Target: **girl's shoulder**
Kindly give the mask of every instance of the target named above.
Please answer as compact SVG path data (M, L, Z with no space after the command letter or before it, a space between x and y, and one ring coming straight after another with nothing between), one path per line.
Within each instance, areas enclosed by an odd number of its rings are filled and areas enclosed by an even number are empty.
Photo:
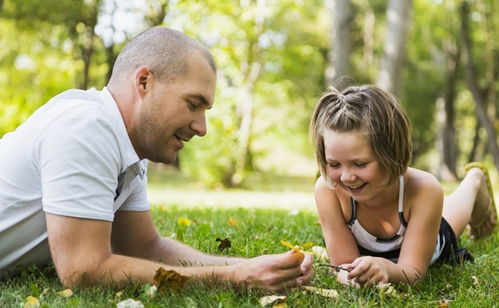
M408 201L412 201L411 204L418 204L430 202L434 200L438 202L443 196L443 192L442 187L440 183L436 177L432 174L428 172L421 170L413 168L409 168L404 177L406 189L405 190L405 195Z
M428 172L418 169L413 168L409 168L404 176L404 179L406 183L406 187L409 189L419 191L419 190L436 189L441 189L441 185L437 178L432 174Z
M339 199L343 199L347 197L349 198L350 197L345 194L345 192L329 183L321 176L319 176L315 182L314 191L316 197L319 196L326 196L332 198Z

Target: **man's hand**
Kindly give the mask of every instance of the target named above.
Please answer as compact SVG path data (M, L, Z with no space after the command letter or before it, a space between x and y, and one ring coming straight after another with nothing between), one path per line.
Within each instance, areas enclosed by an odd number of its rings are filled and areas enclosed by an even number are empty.
M312 267L313 257L308 254L304 255L300 252L292 250L289 252L277 255L265 255L242 261L234 265L234 279L236 283L249 288L258 288L276 291L301 285L308 283L313 276L314 272Z

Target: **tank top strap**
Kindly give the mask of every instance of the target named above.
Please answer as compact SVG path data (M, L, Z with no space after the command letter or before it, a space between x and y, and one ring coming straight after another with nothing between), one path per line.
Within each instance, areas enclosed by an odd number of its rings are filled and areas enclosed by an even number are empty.
M357 215L356 210L357 205L355 200L352 198L350 198L351 204L351 211L352 215L350 220L349 220L347 224L350 226L355 222L356 218Z
M399 219L401 223L406 228L408 223L407 223L403 215L403 203L405 186L404 185L404 178L402 174L399 178L399 190L398 205L398 209Z

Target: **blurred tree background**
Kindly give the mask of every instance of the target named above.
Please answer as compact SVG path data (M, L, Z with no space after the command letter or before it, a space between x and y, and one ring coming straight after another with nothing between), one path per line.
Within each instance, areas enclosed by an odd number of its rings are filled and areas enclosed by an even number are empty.
M128 40L150 26L161 25L176 28L197 39L210 49L219 65L216 105L208 114L208 136L191 141L180 153L177 168L209 186L238 187L252 171L278 174L314 176L317 171L308 134L308 123L316 101L330 85L340 88L350 85L369 83L376 84L396 94L407 111L413 124L414 164L450 181L462 175L462 166L470 160L481 160L499 169L498 131L499 19L498 2L494 0L370 0L193 0L189 1L171 0L0 0L0 136L13 130L41 105L58 93L70 88L102 88L106 84L116 56Z

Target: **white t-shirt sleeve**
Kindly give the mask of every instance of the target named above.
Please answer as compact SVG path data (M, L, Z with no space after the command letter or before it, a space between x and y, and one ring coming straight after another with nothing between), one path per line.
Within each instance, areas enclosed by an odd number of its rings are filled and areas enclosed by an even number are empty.
M63 112L41 133L35 151L38 156L42 187L42 202L44 211L49 213L66 216L112 221L114 217L113 204L120 168L121 155L117 137L113 129L108 115L99 107L91 103L85 102Z
M146 187L147 185L147 177L145 174L144 177L123 204L118 210L121 211L146 211L150 209L150 205L148 200Z

